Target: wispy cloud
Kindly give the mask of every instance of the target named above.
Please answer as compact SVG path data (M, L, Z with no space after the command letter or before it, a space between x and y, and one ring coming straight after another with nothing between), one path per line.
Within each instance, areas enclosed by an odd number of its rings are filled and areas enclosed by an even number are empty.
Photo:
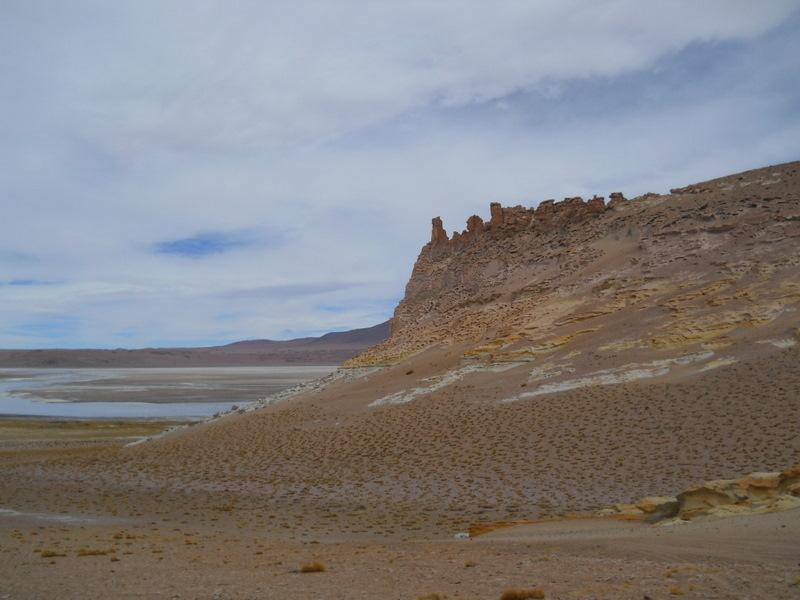
M47 285L51 285L55 282L49 281L45 281L33 279L14 279L10 280L0 280L0 286L32 286Z
M441 214L448 229L462 229L467 214L486 214L489 201L533 204L545 198L623 190L630 195L672 187L742 169L800 158L800 18L796 0L594 1L371 3L341 1L331 10L324 3L104 2L38 3L18 2L0 18L0 281L0 346L57 344L146 345L165 340L229 341L371 325L388 317L400 296L433 215ZM73 316L71 327L36 327L42 314Z
M41 316L35 319L21 323L10 329L9 334L25 337L28 337L40 342L57 341L63 344L68 344L73 341L80 325L80 320L74 316L68 315L57 315L51 315Z

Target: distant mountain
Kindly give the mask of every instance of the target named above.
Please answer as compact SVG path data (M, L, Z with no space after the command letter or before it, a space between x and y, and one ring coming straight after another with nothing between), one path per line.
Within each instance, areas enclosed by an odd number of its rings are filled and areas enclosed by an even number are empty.
M385 340L389 337L390 321L370 327L341 332L331 332L318 337L299 338L286 341L278 341L266 339L248 340L236 342L220 347L232 350L246 349L247 350L260 349L308 347L319 348L327 347L346 348L358 347L367 348Z
M338 365L368 348L385 340L389 334L389 321L371 327L342 332L332 332L319 337L309 337L283 341L269 340L247 340L221 346L191 348L89 349L0 350L0 368L33 368L172 367L255 366L305 365Z

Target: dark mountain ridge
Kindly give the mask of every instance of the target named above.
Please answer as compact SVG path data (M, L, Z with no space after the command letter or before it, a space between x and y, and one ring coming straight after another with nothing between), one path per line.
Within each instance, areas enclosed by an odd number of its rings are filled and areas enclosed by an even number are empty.
M211 367L305 365L337 365L386 339L389 333L389 321L370 327L341 332L332 332L319 337L309 337L283 341L263 339L242 341L220 346L207 347L119 349L68 349L0 350L0 368L108 368Z

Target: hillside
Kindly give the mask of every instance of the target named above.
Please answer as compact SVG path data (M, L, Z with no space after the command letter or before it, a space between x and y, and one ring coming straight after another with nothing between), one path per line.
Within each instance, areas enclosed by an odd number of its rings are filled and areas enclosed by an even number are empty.
M796 462L800 448L800 377L797 346L800 293L800 165L794 162L677 189L674 194L587 204L574 200L527 209L493 209L493 221L448 241L435 220L433 241L422 250L387 341L350 361L361 366L321 389L251 413L224 418L175 436L121 452L91 464L105 474L137 472L149 482L160 481L164 490L197 493L223 479L231 499L241 505L266 503L280 514L302 514L319 534L362 530L368 521L379 532L426 530L442 534L478 521L524 518L589 509L688 487L698 481L784 468ZM336 507L335 516L320 521L317 516ZM180 467L188 461L198 467L188 472Z
M350 365L393 364L433 346L459 344L467 357L497 362L532 361L542 365L570 354L570 368L603 367L667 357L690 351L713 352L729 359L759 350L750 343L756 338L791 336L799 320L794 307L800 300L800 257L798 253L800 229L800 163L791 163L751 171L673 190L669 195L650 194L627 201L621 193L612 194L608 206L598 196L587 202L579 198L543 202L536 208L491 206L491 220L485 223L478 215L470 217L466 231L448 237L439 218L433 220L432 241L422 249L406 289L405 297L395 311L390 339L350 361Z
M389 330L388 321L375 326L348 331L329 333L319 337L300 338L286 341L262 340L248 340L217 347L120 349L80 349L0 350L0 367L32 368L55 367L63 368L132 367L192 367L314 365L337 365L385 339Z

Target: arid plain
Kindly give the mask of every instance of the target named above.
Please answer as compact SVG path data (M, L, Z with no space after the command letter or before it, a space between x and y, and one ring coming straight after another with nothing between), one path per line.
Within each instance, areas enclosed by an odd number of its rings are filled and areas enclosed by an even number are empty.
M500 598L506 589L530 590L528 598L797 598L800 592L800 492L790 468L800 462L800 163L788 163L633 199L570 199L533 208L492 206L489 222L472 216L466 231L450 237L435 218L431 242L423 248L386 341L350 360L342 371L314 389L248 412L231 414L133 446L122 443L3 445L0 457L0 598ZM697 518L682 518L680 512L650 524L646 510L622 506L652 495L682 502L680 493L709 480L740 478L754 472L787 484L781 505L762 495L716 498Z

